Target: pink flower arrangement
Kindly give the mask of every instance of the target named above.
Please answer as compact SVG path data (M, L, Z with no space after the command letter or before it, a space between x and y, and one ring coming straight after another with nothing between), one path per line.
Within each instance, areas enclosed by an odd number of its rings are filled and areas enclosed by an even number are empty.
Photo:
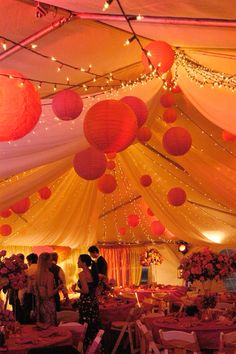
M192 282L196 280L203 282L207 280L215 280L217 281L229 277L235 270L233 266L231 256L224 254L218 254L213 252L208 249L204 249L202 252L198 252L194 253L189 256L183 258L179 267L181 273L181 277L187 281Z
M151 264L154 265L158 265L162 263L163 261L163 259L161 255L157 249L153 248L148 248L140 257L140 264L143 266L150 266Z
M6 257L6 252L7 251L4 250L0 251L0 289L5 288L11 288L15 290L20 289L25 287L26 281L26 277L25 270L27 269L27 265L23 263L19 257L15 255L9 256L11 257Z

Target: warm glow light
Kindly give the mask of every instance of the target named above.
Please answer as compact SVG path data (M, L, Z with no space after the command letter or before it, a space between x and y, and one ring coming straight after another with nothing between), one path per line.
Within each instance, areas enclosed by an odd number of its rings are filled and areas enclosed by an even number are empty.
M218 231L207 231L203 232L203 235L209 240L215 243L221 244L224 239L224 235L225 236L224 232Z
M31 44L31 48L33 49L37 48L37 44L33 44L35 43Z

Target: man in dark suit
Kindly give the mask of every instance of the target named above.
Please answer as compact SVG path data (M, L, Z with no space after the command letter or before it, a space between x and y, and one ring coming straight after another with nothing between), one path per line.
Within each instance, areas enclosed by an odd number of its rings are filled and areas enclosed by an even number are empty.
M88 251L90 254L91 258L93 258L94 259L96 264L99 277L99 278L101 281L105 281L107 279L107 275L108 267L105 258L100 255L99 254L99 250L96 246L93 246L89 247Z

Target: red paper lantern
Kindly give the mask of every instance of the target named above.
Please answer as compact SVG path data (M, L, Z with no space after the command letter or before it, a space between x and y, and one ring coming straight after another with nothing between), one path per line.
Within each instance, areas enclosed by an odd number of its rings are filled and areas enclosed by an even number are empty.
M165 226L159 221L153 221L151 224L151 231L153 235L159 236L163 234L165 230Z
M224 141L234 141L236 139L236 135L227 131L223 131L222 133L222 137Z
M11 226L7 224L4 224L0 226L0 235L5 236L7 236L11 234L12 232L12 228Z
M170 189L167 195L168 203L174 206L180 206L184 204L186 200L186 192L181 188L175 187L177 188L174 188Z
M173 106L173 105L175 102L174 97L172 93L166 92L168 93L163 94L160 98L160 102L163 107L167 108Z
M104 173L106 169L107 163L106 158L104 153L98 150L93 147L90 147L78 153L74 156L73 164L75 172L81 177L87 180L94 180L102 176Z
M152 182L152 178L148 175L144 175L140 177L140 182L142 186L146 187L150 186Z
M109 153L105 155L108 157L106 158L111 159L115 159L116 157L116 153Z
M156 41L149 44L145 47L146 52L150 52L151 56L150 55L150 60L153 66L157 69L159 74L162 74L168 71L172 66L174 62L175 53L169 44L165 42L161 41ZM142 54L142 61L145 68L149 71L150 71L149 64L147 57L143 52Z
M129 216L128 214L128 225L132 227L134 227L138 226L139 222L139 216L134 214L130 214Z
M173 108L168 108L164 111L163 116L163 120L167 123L172 123L176 121L177 117L177 113L175 109Z
M107 169L112 170L114 170L116 166L116 165L115 161L111 160L108 160L107 163Z
M117 187L117 183L115 178L114 177L114 176L108 174L104 174L103 176L98 179L98 189L102 192L106 194L112 193L116 188Z
M191 147L192 143L192 139L190 134L185 128L179 127L173 127L169 129L168 129L164 135L163 138L162 142L163 146L168 153L175 156L179 156L183 155L187 153Z
M26 212L27 212L30 207L30 200L27 196L27 198L25 198L17 202L13 205L12 204L11 209L14 213L18 214L22 214Z
M119 227L119 233L122 237L123 236L126 234L126 228L125 227L121 227L120 229Z
M2 210L0 213L0 216L4 218L9 218L7 217L11 216L12 212L10 209L4 209L6 210Z
M153 215L154 217L154 215L153 211L149 208L147 210L147 214L152 217Z
M48 187L44 187L42 188L38 191L38 192L41 199L45 200L49 199L52 193L50 189Z
M41 113L41 109L40 98L32 83L24 78L20 73L8 70L0 70L0 136L0 141L8 141L20 139L27 134L34 128L38 121Z
M148 117L148 109L145 103L140 98L133 96L125 96L119 101L121 101L129 106L134 112L136 116L137 120L137 124L139 128L145 123Z
M59 119L67 121L76 119L81 113L83 109L83 102L79 94L74 91L66 89L56 94L53 98L52 105L52 109L54 113Z
M152 133L149 127L144 127L144 126L140 128L139 129L137 133L137 138L141 143L145 143L151 139Z
M112 152L118 152L127 148L135 139L137 132L137 121L136 116L132 109L127 105L120 101L112 100L105 100L95 104L94 106L90 108L85 117L84 122L84 134L89 143L96 148L107 153Z

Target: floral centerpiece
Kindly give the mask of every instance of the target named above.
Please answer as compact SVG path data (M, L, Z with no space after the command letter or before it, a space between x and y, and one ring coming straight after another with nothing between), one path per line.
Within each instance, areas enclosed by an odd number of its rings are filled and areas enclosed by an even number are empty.
M153 248L148 248L140 257L140 264L147 267L151 265L158 265L162 263L163 261L163 259L161 255L157 249Z
M13 255L9 257L6 257L6 252L7 251L4 250L0 251L0 289L4 289L5 290L10 289L17 290L25 287L26 281L26 277L25 270L27 269L27 265L23 263L21 259L16 255Z

